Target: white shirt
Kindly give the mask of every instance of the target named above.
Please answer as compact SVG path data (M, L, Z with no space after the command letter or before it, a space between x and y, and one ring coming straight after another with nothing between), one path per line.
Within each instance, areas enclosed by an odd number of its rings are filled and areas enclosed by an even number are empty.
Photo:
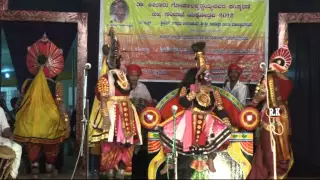
M3 108L0 107L0 145L9 147L15 152L16 156L13 162L10 174L15 180L17 176L18 176L20 164L22 152L22 146L17 143L7 138L2 137L2 134L5 129L10 128L6 117L6 113L4 112Z
M9 139L2 137L2 135L3 131L7 128L11 128L10 127L7 120L6 115L3 109L3 108L0 107L0 145L3 144L4 144L8 143Z
M243 83L239 81L236 83L232 90L231 90L230 86L230 82L228 81L224 89L230 93L236 98L244 105L246 105L246 99L247 99L249 95L249 91L247 85L246 85Z
M138 81L136 88L132 90L131 90L130 94L130 98L141 98L150 102L152 101L152 98L148 89L147 88L143 83L139 82Z

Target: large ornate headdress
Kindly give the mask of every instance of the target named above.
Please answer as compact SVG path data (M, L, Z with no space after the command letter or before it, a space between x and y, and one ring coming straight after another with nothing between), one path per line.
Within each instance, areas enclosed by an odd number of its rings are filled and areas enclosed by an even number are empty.
M106 57L107 55L107 62L108 66L110 69L114 69L120 66L121 55L119 55L119 51L118 53L120 46L119 41L118 41L113 27L111 27L109 33L109 37L110 35L111 41L110 46L106 45L103 46L103 52Z
M206 43L204 42L200 42L192 44L191 49L192 47L192 49L195 54L195 59L197 62L197 68L206 67L206 61L204 55L204 49L206 45Z
M272 70L282 73L287 72L290 66L292 61L292 57L290 52L288 48L289 47L285 45L274 52L271 57L270 60L269 68Z
M62 71L64 67L64 60L63 53L62 49L59 49L53 42L49 40L45 33L44 33L43 37L37 41L29 47L28 48L27 58L26 61L27 67L30 73L34 75L36 75L41 68L42 66L45 76L48 78L52 78L60 74Z
M206 45L206 43L204 42L199 42L192 44L191 48L195 54L195 59L197 62L196 64L198 69L199 69L197 73L196 78L197 78L202 75L200 74L205 73L205 75L206 76L202 77L209 81L210 81L211 77L212 78L210 74L210 67L207 63L204 54L204 49Z

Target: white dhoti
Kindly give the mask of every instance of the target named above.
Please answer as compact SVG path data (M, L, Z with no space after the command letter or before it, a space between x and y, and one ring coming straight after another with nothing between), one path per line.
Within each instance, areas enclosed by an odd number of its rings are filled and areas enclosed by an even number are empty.
M22 152L22 146L17 143L6 138L0 137L0 144L1 146L5 146L9 147L14 151L16 156L12 165L12 171L10 173L11 177L15 179L18 175L18 173L20 165L21 158Z

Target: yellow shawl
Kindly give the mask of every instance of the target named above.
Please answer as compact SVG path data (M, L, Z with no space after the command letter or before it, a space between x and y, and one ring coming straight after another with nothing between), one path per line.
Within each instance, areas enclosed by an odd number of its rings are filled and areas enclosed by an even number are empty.
M61 118L59 110L53 97L48 86L47 81L42 68L41 67L38 73L30 85L22 100L21 106L16 116L15 131L14 129L15 140L22 142L27 142L47 144L53 144L62 142L64 139L66 126L63 118Z

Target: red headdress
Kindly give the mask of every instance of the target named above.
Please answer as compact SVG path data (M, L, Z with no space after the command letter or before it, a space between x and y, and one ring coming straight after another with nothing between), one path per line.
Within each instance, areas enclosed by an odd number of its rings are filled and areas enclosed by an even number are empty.
M289 68L291 64L292 60L292 57L287 45L286 47L286 45L281 48L280 48L273 53L270 59L270 64L269 66L271 70L273 70L277 71L281 73L286 72Z
M40 69L41 66L44 66L43 70L47 78L52 78L58 75L63 71L64 65L64 59L62 49L59 49L53 42L49 40L45 33L42 38L35 42L32 46L28 47L27 59L26 61L27 67L30 73L34 75L36 75Z
M131 64L127 66L127 73L128 75L133 74L138 74L140 76L142 74L142 70L141 70L140 66L139 66L135 64Z
M237 72L240 74L242 74L243 70L241 67L234 63L233 63L229 65L228 68L228 72L232 71L233 70L239 71Z

